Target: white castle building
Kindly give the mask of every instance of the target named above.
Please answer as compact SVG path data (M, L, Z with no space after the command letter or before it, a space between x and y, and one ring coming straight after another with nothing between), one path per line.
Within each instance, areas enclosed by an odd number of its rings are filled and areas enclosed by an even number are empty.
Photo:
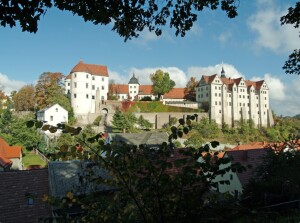
M67 75L65 82L65 93L69 95L71 99L71 104L73 108L75 115L85 114L92 113L96 113L101 105L99 104L106 100L107 100L108 86L108 77L109 79L108 71L106 66L91 64L86 64L81 60L71 71L69 75Z
M252 119L256 126L271 126L274 124L272 112L269 106L269 88L264 80L258 81L253 81L245 80L241 77L236 79L226 77L223 67L220 78L217 74L209 76L202 76L202 77L196 90L196 101L208 106L210 119L214 120L219 124L226 123L233 127L237 121Z

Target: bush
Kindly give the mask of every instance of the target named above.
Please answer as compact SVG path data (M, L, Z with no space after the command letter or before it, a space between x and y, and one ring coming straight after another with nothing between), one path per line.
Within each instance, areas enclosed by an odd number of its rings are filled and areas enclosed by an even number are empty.
M98 126L99 126L100 122L102 118L102 117L100 114L99 117L98 115L94 121L93 120L93 125Z

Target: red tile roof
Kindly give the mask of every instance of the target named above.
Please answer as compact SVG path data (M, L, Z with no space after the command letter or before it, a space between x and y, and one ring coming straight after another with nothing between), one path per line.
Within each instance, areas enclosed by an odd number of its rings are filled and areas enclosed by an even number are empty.
M80 62L71 70L71 73L76 72L85 72L94 75L100 76L104 76L108 77L109 76L108 73L107 66L91 64L86 64L82 61L78 61Z
M65 79L71 79L71 74L68 74Z
M174 88L168 93L164 94L163 98L166 99L184 99L185 97L184 89L186 88Z
M230 89L234 83L235 84L237 85L241 82L242 78L243 77L236 78L232 78L220 77L221 80L223 84L227 85ZM259 90L260 89L264 82L264 80L256 81L252 81L246 80L245 83L247 87L251 87L252 86L257 90ZM206 84L211 84L213 80L214 80L217 75L218 74L213 74L215 75L207 76L203 75L202 78Z
M152 92L152 85L140 85L139 88L139 95L150 95L154 94Z
M128 94L129 92L129 88L127 84L113 84L115 85L111 85L109 88L111 89L109 90L111 93L111 90L113 94Z
M12 162L10 159L15 158L20 158L22 155L22 150L21 146L9 146L7 142L3 139L0 136L0 166L5 167L9 166Z

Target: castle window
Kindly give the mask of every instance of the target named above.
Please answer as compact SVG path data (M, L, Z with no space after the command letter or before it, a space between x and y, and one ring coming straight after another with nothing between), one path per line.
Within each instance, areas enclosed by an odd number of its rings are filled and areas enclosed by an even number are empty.
M58 112L58 108L56 108L56 112Z
M198 95L198 98L200 98L200 95Z
M77 84L78 83L74 82L74 88L77 88Z
M207 85L206 90L208 90L208 86Z
M241 95L239 95L239 98L241 98Z
M243 98L245 98L245 95L243 95Z
M267 108L267 105L265 103L265 108Z
M101 96L101 99L104 100L104 96Z
M96 77L92 76L92 80L95 80L95 78Z
M257 106L258 108L258 103Z
M132 91L129 92L132 93Z
M248 102L247 104L248 108L250 105Z
M50 121L53 121L53 116L50 116Z
M74 77L75 79L77 75L75 74L77 73L74 73Z
M68 86L70 86L70 83L68 83Z
M239 102L240 106L242 106L241 102L240 104Z
M266 100L267 100L266 96L265 99Z
M260 114L258 110L258 116Z
M95 85L92 85L92 90L95 90Z
M136 91L133 92L136 93Z
M206 93L206 97L208 97L208 93Z
M220 111L219 109L219 113L222 113L221 109Z
M104 90L104 86L102 86L101 89Z
M217 97L217 93L215 93L216 98Z
M133 87L136 88L136 86Z
M233 90L236 91L236 88L234 86Z
M221 105L221 101L220 100L219 105Z
M88 74L86 74L86 78L88 79Z
M86 88L88 88L88 83L86 83Z
M102 77L102 81L104 81L104 77Z
M245 103L243 103L243 107L245 107Z
M228 106L231 106L231 102L227 103L230 105Z
M221 90L221 87L219 87L219 90Z
M217 90L217 86L215 86L216 91Z
M78 95L74 94L74 98L78 97L76 96Z
M129 87L132 88L132 86Z
M201 94L201 98L203 98L203 94Z
M249 95L247 97L249 100Z
M221 93L219 93L219 97L221 97Z
M215 105L217 105L217 101L215 101Z
M89 97L89 95L87 93L86 96L87 100Z

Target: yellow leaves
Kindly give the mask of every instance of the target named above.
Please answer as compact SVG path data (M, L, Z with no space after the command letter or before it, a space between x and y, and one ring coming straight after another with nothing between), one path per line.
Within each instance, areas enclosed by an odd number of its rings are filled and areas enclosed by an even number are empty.
M42 199L43 202L48 202L49 198L49 196L45 194Z
M73 199L74 195L74 193L73 192L69 192L66 194L67 198L72 199Z

